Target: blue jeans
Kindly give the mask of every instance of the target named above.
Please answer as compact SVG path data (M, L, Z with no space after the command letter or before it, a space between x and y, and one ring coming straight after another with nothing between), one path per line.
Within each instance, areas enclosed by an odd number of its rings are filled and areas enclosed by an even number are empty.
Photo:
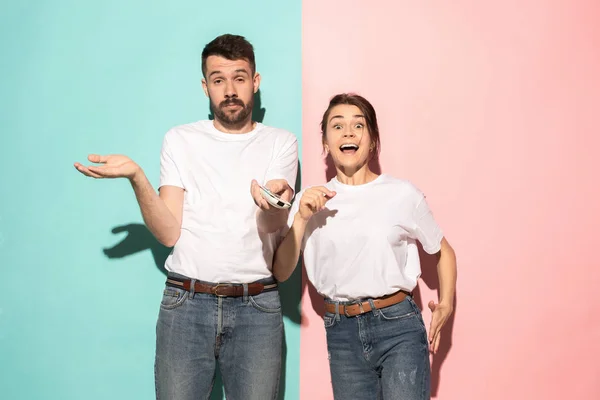
M220 369L227 400L269 400L277 398L282 361L283 327L280 299L278 290L267 291L255 296L229 297L220 297L210 294L188 292L179 288L165 286L156 329L157 340L156 345L155 374L156 396L158 400L196 400L209 398L214 382L217 362ZM273 279L264 279L261 283L273 283ZM183 277L177 274L169 273L170 277Z
M351 317L347 317L338 313L326 313L324 319L333 391L335 400L368 400L372 399L425 400L430 399L430 366L427 334L421 312L411 297L407 296L405 300L397 304Z

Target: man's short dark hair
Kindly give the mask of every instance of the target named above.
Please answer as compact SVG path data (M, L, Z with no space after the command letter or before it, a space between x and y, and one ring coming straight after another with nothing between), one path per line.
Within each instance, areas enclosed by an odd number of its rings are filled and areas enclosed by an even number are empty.
M250 64L252 76L256 70L253 46L242 36L229 34L225 34L217 37L205 46L202 53L202 71L205 78L206 76L206 61L209 56L220 56L229 60L245 60Z

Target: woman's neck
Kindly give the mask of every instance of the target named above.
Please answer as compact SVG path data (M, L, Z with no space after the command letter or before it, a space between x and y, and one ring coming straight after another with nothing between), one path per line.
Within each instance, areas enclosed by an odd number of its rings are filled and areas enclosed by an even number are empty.
M368 167L368 165L366 165L358 170L354 171L349 171L342 168L337 168L337 177L338 181L344 184L349 185L360 185L368 183L376 179L378 175L371 171Z

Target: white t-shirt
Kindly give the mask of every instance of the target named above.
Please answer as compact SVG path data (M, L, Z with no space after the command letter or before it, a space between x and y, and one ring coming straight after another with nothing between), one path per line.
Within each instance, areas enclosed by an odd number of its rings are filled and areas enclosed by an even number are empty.
M161 150L160 175L160 186L170 185L185 189L181 235L165 265L166 270L204 281L240 283L250 282L271 276L272 260L278 234L266 234L258 231L256 220L257 208L250 193L251 181L255 178L261 185L272 179L284 179L294 189L298 163L298 149L296 137L290 132L258 123L251 132L243 134L227 134L216 129L210 119L174 127L166 133Z
M372 181L362 185L345 185L335 178L323 185L337 194L327 202L324 210L316 214L309 220L302 244L304 262L308 278L320 294L334 300L344 301L370 297L380 297L400 290L413 291L421 272L419 256L416 241L421 242L424 250L432 255L440 250L443 232L435 221L423 194L410 182L382 174ZM289 228L298 209L300 200L306 189L297 194L287 222Z

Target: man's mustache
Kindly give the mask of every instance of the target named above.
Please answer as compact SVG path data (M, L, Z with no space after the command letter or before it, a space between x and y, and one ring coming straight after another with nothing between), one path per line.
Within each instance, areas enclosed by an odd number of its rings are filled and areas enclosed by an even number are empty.
M238 105L242 107L246 106L245 105L244 103L241 99L235 98L230 98L232 99L228 99L221 102L220 105L221 108L232 105Z

